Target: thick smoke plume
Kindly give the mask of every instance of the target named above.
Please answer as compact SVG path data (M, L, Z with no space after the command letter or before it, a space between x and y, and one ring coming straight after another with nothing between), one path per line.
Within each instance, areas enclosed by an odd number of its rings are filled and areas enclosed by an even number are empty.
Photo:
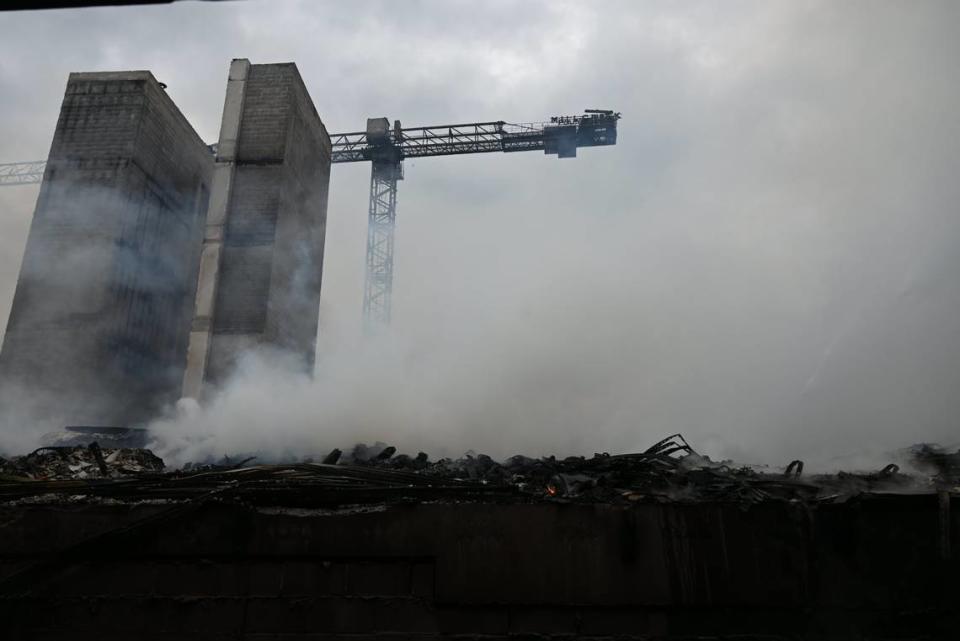
M560 161L529 154L408 161L400 195L395 322L387 334L369 342L358 333L368 168L338 167L333 171L316 377L287 375L281 362L248 360L236 378L204 408L188 408L151 426L158 450L173 463L244 452L314 454L360 441L387 441L406 451L458 454L468 449L499 455L634 450L677 431L710 456L780 463L799 457L829 467L860 453L859 464L885 463L885 452L918 441L955 442L960 431L960 292L953 282L960 267L960 180L960 90L959 7L951 2L643 3L507 5L464 32L463 5L432 4L428 22L414 21L375 3L350 11L331 6L321 22L350 25L321 52L313 35L271 39L266 32L297 33L291 15L248 2L234 8L242 22L208 34L209 50L235 30L253 60L297 60L329 131L351 131L365 115L389 115L414 125L608 107L624 112L617 148L582 151L576 160ZM187 78L199 65L169 66L164 81L196 88L184 104L208 104L212 122L222 99L222 54L182 48L175 54L210 60L209 82ZM381 35L382 50L346 37L361 28ZM119 66L151 68L129 41L132 60ZM525 16L506 30L500 17L522 8ZM393 66L426 71L383 75Z

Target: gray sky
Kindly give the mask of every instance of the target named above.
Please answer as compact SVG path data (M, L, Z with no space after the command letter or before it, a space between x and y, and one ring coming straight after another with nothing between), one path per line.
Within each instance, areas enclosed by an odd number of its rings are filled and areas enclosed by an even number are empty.
M389 344L363 347L358 340L368 172L364 164L333 168L317 382L295 392L291 383L249 398L264 382L254 374L235 393L261 409L227 398L211 421L291 424L297 435L337 429L340 438L393 439L406 446L508 452L629 450L679 430L710 454L776 460L881 450L923 440L960 441L960 291L954 280L960 266L960 123L960 3L922 1L534 2L362 2L277 1L0 13L0 161L45 158L69 71L151 69L205 140L216 139L229 59L244 56L256 63L295 61L329 131L361 130L367 116L398 118L407 126L476 120L532 121L595 107L623 111L617 147L582 150L575 161L522 153L409 161L400 187L394 336ZM7 315L37 189L0 188L0 315ZM269 400L286 394L279 416Z

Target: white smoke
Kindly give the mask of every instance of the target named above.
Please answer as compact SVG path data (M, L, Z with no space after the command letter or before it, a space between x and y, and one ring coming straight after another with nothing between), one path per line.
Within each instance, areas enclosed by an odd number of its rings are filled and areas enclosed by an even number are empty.
M238 377L208 405L152 425L157 447L174 463L243 452L315 454L361 441L387 441L405 451L458 454L468 448L498 455L634 450L678 430L706 454L749 462L832 461L855 452L884 452L918 441L956 442L960 412L960 295L953 281L960 264L959 183L954 176L960 163L960 43L956 3L928 2L610 4L605 6L547 3L527 27L463 31L462 9L437 2L426 25L367 4L355 20L377 29L379 47L337 40L321 59L315 34L299 35L290 17L310 10L295 4L275 19L258 2L238 5L245 54L258 61L296 60L330 131L354 130L359 116L388 114L410 125L608 106L624 112L618 146L581 152L577 160L559 161L529 154L408 161L400 195L395 323L389 335L365 343L358 333L368 167L333 169L316 378L311 380L283 373L283 365L248 360ZM220 53L192 51L194 61L209 55L218 84L225 64ZM206 98L214 115L223 97L221 83ZM178 79L170 68L171 89L196 80ZM382 74L396 67L413 73Z

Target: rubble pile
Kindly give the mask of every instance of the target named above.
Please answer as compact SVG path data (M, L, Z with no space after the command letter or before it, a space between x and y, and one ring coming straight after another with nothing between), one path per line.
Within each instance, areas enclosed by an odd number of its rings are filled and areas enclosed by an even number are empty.
M346 453L336 448L317 462L309 459L294 463L258 465L253 457L227 458L164 473L163 461L144 448L102 449L95 443L85 447L49 447L6 461L0 459L0 501L55 495L98 499L179 501L184 500L237 500L254 505L328 508L393 502L476 501L532 502L545 501L627 504L642 502L717 502L751 504L769 501L837 502L865 493L955 491L960 487L960 452L950 453L931 445L911 448L911 466L924 471L919 474L906 474L894 463L876 472L803 475L803 462L798 460L777 471L714 461L696 452L680 434L674 434L640 453L630 454L532 458L518 455L499 462L483 454L469 453L460 458L431 460L427 454L407 455L386 444L358 445Z
M148 450L135 448L102 448L95 442L85 446L53 447L42 447L26 455L7 459L0 458L0 477L7 479L56 480L75 479L98 479L119 478L146 473L158 473L163 471L165 466L161 459Z
M915 450L926 463L931 476L920 477L900 472L899 466L891 464L876 472L803 476L803 461L794 460L781 471L771 471L736 465L729 461L717 462L696 452L679 433L660 441L642 453L614 455L599 452L592 457L538 458L514 456L499 464L488 456L469 454L457 460L445 459L430 463L422 452L415 459L405 455L393 456L393 447L369 455L370 448L364 446L361 457L354 450L350 458L353 465L412 471L428 477L514 487L524 495L587 502L686 501L757 502L768 500L840 500L860 493L924 491L947 485L960 486L960 452L951 454L932 446L916 446Z

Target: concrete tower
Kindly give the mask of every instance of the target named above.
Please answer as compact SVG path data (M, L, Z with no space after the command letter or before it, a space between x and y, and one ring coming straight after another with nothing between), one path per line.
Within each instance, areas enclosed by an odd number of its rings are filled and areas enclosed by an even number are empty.
M317 331L331 153L329 138L294 63L253 65L243 58L231 63L203 248L195 312L191 332L188 369L184 381L183 395L199 399L204 387L224 382L240 354L260 350L274 350L295 356L305 370L312 369Z
M247 60L234 60L231 66L216 158L197 135L154 77L147 71L71 74L34 216L0 359L0 410L23 417L46 429L72 424L134 426L146 422L183 395L199 399L205 387L225 381L240 354L264 349L294 356L304 370L312 368L316 340L331 153L330 140L294 64L251 65Z
M30 231L0 358L0 402L6 412L19 411L48 427L66 424L133 425L148 419L162 406L177 399L181 389L213 161L212 155L155 78L147 71L106 73L76 73L70 74Z

